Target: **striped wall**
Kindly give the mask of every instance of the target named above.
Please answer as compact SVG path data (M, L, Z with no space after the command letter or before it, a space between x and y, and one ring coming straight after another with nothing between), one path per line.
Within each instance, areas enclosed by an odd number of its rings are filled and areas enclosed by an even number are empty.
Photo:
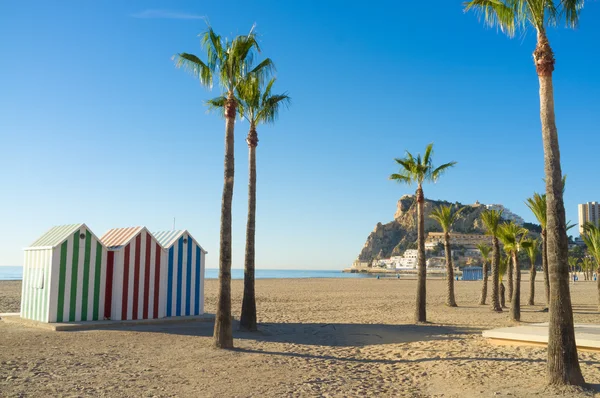
M169 247L167 252L166 301L166 317L198 315L202 314L204 309L204 252L189 235L185 233Z
M23 300L21 314L23 318L36 320L44 322L68 322L98 320L103 320L105 297L107 250L87 228L83 225L59 245L53 248L34 248L25 251L25 256L23 282Z
M52 260L53 252L51 248L46 249L34 250L25 251L22 286L21 307L20 314L22 318L34 320L42 322L48 322L49 313L50 291L49 285L52 266Z
M160 299L161 285L164 274L164 251L151 234L144 228L125 245L117 249L110 250L111 254L107 266L107 272L113 274L112 283L107 289L107 296L111 291L111 320L131 320L160 318L164 316L164 308Z

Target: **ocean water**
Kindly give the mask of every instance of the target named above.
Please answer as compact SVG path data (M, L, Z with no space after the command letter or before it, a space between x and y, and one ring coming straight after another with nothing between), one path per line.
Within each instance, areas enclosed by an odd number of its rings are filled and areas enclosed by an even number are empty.
M22 280L23 268L20 266L0 266L0 280Z
M255 279L272 279L281 278L285 279L296 278L360 278L371 277L367 274L349 273L342 273L341 270L292 270L257 269ZM22 267L18 266L0 266L0 280L22 280ZM207 268L205 274L205 279L218 279L218 269L212 268ZM232 269L232 279L243 279L244 275L243 269Z

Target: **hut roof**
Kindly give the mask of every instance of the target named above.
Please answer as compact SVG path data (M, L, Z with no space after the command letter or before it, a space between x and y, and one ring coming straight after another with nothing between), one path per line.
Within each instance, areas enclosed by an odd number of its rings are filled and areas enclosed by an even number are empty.
M140 232L145 228L141 226L136 227L122 228L115 228L111 229L104 234L99 240L107 247L112 249L120 247L125 245Z
M81 228L81 227L86 225L82 223L77 224L73 224L58 226L53 227L34 242L29 246L30 248L49 247L55 247L62 243L66 239L72 234Z
M190 238L194 241L196 245L200 247L202 251L206 254L207 253L197 241L193 237L187 230L173 230L169 231L164 231L154 232L153 234L161 246L165 248L168 248L176 242L183 234L187 233Z

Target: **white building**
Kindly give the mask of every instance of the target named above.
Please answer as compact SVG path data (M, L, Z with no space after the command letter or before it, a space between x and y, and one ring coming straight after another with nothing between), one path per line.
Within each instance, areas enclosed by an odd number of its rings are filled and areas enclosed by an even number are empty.
M597 226L600 226L600 204L597 202L586 202L588 203L578 205L579 221L579 231L581 235L583 232L583 227L586 222L592 223Z
M509 221L514 221L516 225L522 226L524 222L524 219L518 215L512 212L507 208L500 204L491 204L486 206L487 209L490 210L502 211L502 218Z

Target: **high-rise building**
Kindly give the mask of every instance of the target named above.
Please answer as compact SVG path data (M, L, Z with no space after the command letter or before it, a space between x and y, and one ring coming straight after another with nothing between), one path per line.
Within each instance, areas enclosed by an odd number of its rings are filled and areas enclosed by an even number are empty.
M586 222L590 222L597 226L600 226L600 204L597 202L589 202L587 203L578 205L579 223L579 231L581 235L583 232L583 227Z

